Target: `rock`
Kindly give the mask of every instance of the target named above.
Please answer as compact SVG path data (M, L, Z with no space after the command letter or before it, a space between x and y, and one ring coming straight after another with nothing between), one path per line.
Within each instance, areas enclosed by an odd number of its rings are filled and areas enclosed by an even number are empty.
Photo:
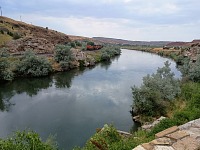
M121 135L125 137L129 137L133 135L129 133L124 131L117 130L117 132Z
M187 123L178 127L176 126L174 126L156 134L155 137L158 138L148 143L145 143L139 146L132 150L199 150L200 146L200 118L195 120L194 120Z
M143 145L142 143L142 147L147 150L153 150L153 148L154 148L152 144L148 143L144 143Z
M156 120L152 123L152 127L153 127L159 123L160 123L161 119L162 120L167 118L162 116Z
M177 131L180 129L176 126L174 126L172 127L167 129L156 134L155 135L156 138L159 138L164 137L164 136Z
M145 149L140 145L138 146L131 150L147 150Z
M200 144L197 140L196 142L196 139L192 137L188 137L184 138L180 140L179 140L171 146L176 150L197 150L199 148Z
M152 141L150 143L154 145L171 145L172 144L172 140L171 142L170 138L162 137L164 138L159 138Z
M148 131L152 130L150 129L152 128L159 123L160 123L161 119L162 120L167 118L162 116L156 120L152 123L150 124L146 124L142 126L142 129Z
M145 125L141 126L142 130L150 131L152 127L152 125L150 123L149 125Z
M132 117L133 121L138 122L140 122L140 116L138 115L136 116L134 116Z
M184 131L177 131L175 132L174 132L165 136L167 137L168 137L168 138L176 140L176 141L186 137L190 135Z
M27 50L32 50L36 53L53 53L54 51L54 45L45 39L43 38L26 37L24 38L22 38L17 40L13 40L9 42L6 44L8 48L9 52L17 54L23 52L25 52Z
M196 119L196 120L191 121L183 125L179 126L180 131L181 130L183 130L187 133L191 135L190 136L194 138L198 141L199 141L200 144L200 119Z
M160 146L158 145L154 147L154 150L175 150L173 147L169 146Z

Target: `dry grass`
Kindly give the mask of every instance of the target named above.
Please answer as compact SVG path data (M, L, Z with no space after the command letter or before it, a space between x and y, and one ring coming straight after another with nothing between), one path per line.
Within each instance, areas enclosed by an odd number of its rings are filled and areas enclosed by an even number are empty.
M170 108L169 106L167 112L166 116L170 118L173 116L175 110L183 110L186 106L186 102L185 101L181 99L177 99L177 100L172 103L171 102Z
M12 38L12 37L6 34L0 34L0 47L5 45L5 43L13 39Z

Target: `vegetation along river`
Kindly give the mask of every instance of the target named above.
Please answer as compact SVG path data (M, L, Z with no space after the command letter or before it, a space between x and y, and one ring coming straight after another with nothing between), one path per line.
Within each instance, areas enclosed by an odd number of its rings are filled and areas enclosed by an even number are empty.
M31 129L39 133L41 137L45 139L50 135L55 135L56 140L61 148L70 150L75 146L82 146L90 136L94 134L97 128L101 128L105 124L112 124L119 130L129 131L137 127L132 120L129 111L131 109L132 99L131 87L135 85L139 86L142 82L142 77L155 72L158 67L162 67L167 59L171 62L171 68L178 78L181 74L176 68L174 62L166 58L161 57L154 54L146 53L138 51L128 50L123 49L122 53L119 57L115 58L109 63L101 63L92 68L87 68L80 70L74 70L67 72L57 73L48 77L40 78L18 79L12 82L0 85L0 137L5 137L14 131L18 130Z

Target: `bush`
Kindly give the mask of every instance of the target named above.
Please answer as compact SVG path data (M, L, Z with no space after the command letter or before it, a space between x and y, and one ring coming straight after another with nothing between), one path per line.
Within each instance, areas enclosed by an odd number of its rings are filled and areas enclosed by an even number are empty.
M200 55L199 55L196 62L195 63L191 63L190 66L188 73L189 78L193 81L200 82Z
M82 46L81 42L77 41L75 41L76 46L82 47L80 46Z
M157 133L162 131L170 127L177 125L177 121L175 119L171 119L167 118L167 119L160 120L162 121L154 127L148 134L148 136L153 136Z
M70 46L62 45L58 45L55 47L55 51L54 58L57 62L65 61L66 62L73 61L74 59L74 58L71 51L71 47Z
M190 62L192 61L188 58L185 58L182 62L182 63L184 65L180 66L180 69L183 75L183 77L189 78L191 80L195 82L200 82L200 54L197 58L196 62Z
M3 48L1 49L0 50L0 80L12 80L14 77L14 75L10 68L10 62L8 60L9 55L7 51L7 49Z
M13 39L16 40L22 38L22 36L18 33L14 33L13 35Z
M74 59L74 57L72 53L71 48L70 46L62 45L57 45L55 49L54 59L59 63L60 63L61 68L64 70L65 70L69 69L71 61L75 60Z
M42 141L38 134L32 131L25 131L19 132L19 131L10 137L6 139L0 139L0 149L3 150L56 150L58 149L56 144L55 143L54 141L52 144L52 141L48 140L46 142L42 142Z
M103 47L101 50L101 60L104 61L108 61L112 58L111 57L117 56L115 55L120 55L121 53L121 49L117 47Z
M76 43L74 42L70 42L70 45L72 48L76 48Z
M91 137L83 148L76 148L73 150L82 150L80 149L87 150L124 150L131 149L135 146L136 146L134 142L130 139L126 139L119 135L119 134L115 128L111 125L104 125L104 128L100 131L95 134L95 135Z
M87 45L95 46L93 45L95 45L94 42L89 41L88 43L87 41Z
M6 33L11 36L13 36L13 33L9 31Z
M156 74L148 75L147 76L143 78L143 85L139 88L135 87L135 85L132 89L133 99L133 110L134 114L143 114L149 116L154 116L161 115L165 114L165 109L168 104L169 104L170 100L172 100L179 94L180 94L181 89L180 91L179 81L178 80L174 78L174 74L171 71L169 61L165 62L165 66L161 68L158 68Z
M31 76L35 77L44 76L48 75L52 70L52 68L49 62L45 57L37 56L32 52L30 51L26 51L21 61L16 65L16 69L15 72L17 75L24 76Z

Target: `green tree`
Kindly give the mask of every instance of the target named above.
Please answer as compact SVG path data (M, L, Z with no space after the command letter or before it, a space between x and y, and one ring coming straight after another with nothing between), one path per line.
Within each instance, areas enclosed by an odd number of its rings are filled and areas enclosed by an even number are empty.
M52 68L49 62L46 58L41 56L37 56L31 51L26 51L21 61L16 65L16 69L15 71L17 75L24 76L31 76L35 77L44 76L48 75L52 70Z
M165 66L161 68L158 68L156 73L151 75L147 75L147 76L143 78L143 85L139 88L135 86L132 88L133 100L133 112L137 114L154 115L152 116L157 115L164 114L165 108L169 102L169 101L174 99L181 92L179 82L179 80L175 79L174 75L171 71L170 67L170 63L167 61L166 63L165 61Z

